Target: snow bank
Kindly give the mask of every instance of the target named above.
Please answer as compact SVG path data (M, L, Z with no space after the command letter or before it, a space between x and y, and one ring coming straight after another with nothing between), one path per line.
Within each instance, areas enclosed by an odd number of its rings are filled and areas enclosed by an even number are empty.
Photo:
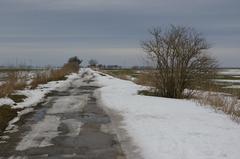
M220 82L233 83L240 84L240 80L235 80L221 79L216 79L213 81Z
M5 105L13 105L14 103L14 101L9 98L0 98L0 106Z
M240 125L230 120L228 116L215 112L211 109L199 106L195 103L190 101L137 95L138 90L142 89L142 87L131 82L118 79L108 76L101 76L95 72L96 78L99 84L103 86L100 90L103 104L109 108L114 110L124 117L120 127L125 129L129 135L133 140L134 144L138 147L140 154L146 159L197 159L239 159L240 153Z

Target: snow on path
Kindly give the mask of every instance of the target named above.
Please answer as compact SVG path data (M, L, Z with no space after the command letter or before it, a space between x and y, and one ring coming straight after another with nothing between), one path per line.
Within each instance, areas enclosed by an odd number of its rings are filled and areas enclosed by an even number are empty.
M57 136L58 136L59 132L58 133L58 128L60 124L60 117L50 115L46 115L48 116L45 116L44 120L38 123L32 127L32 131L23 138L16 148L16 150L20 151L25 150L32 147L43 147L51 145L51 139Z
M67 135L70 136L76 136L80 131L82 124L81 122L76 120L77 119L61 119L58 115L62 113L71 113L80 111L85 105L87 101L88 97L87 95L81 95L77 96L73 95L69 95L67 96L55 96L56 99L54 99L52 107L47 110L46 115L43 120L36 124L31 126L31 131L28 132L23 138L18 145L17 144L16 150L21 151L31 148L36 147L45 147L51 145L52 145L51 141L54 137L58 136L60 132L58 129L60 124L63 123L67 126L69 131ZM75 81L69 80L68 81L64 83L66 84L60 86L62 87L57 90L63 90L67 89L70 85L75 83L78 87L82 82L82 80ZM80 74L77 76L80 77Z
M138 90L142 89L142 87L131 82L114 78L110 76L101 76L95 72L96 78L98 83L103 86L100 90L103 104L107 107L116 111L123 116L123 119L121 127L126 130L141 154L146 159L239 159L240 155L240 125L234 122L226 115L214 112L214 110L200 106L191 101L137 95Z

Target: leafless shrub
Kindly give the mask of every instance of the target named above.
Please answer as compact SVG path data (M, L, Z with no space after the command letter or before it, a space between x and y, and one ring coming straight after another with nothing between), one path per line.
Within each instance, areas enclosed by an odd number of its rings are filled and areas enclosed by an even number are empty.
M152 39L142 42L142 49L146 52L154 67L155 71L152 72L150 79L154 85L156 93L160 96L175 98L182 98L184 89L188 88L192 90L197 89L202 85L204 85L210 82L210 78L214 75L216 66L216 60L207 55L206 51L209 47L209 45L203 37L197 32L194 29L185 27L176 26L172 26L163 33L160 28L155 28L149 31L152 36Z

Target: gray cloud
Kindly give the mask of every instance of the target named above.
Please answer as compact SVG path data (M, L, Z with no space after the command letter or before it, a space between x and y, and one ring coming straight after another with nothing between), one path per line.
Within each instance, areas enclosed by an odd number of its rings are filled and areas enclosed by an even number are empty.
M171 0L123 0L119 1L113 0L91 0L85 1L71 0L0 0L0 65L17 58L22 59L31 57L37 64L58 64L71 55L77 54L79 56L86 59L94 57L105 63L115 63L125 65L135 65L141 63L142 52L139 48L139 41L148 38L147 29L153 26L161 26L165 27L170 24L185 25L194 27L199 31L203 33L213 47L211 51L220 60L222 65L227 66L240 66L237 59L240 59L239 45L240 37L240 10L239 12L240 1L236 0L183 0L179 1ZM53 61L54 57L59 59ZM135 51L131 50L136 47ZM228 52L232 52L230 56Z

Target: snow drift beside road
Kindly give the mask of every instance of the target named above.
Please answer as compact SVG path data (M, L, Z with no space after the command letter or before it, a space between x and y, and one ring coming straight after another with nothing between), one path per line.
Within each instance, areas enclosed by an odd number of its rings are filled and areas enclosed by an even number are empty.
M227 159L239 159L240 155L240 125L234 122L226 115L214 112L212 109L199 106L193 102L185 100L172 99L137 95L137 91L141 89L142 87L131 82L114 78L110 76L102 76L95 72L95 75L98 83L103 86L100 90L103 104L107 107L116 111L123 116L122 126L133 140L134 144L138 147L139 153L146 159Z

